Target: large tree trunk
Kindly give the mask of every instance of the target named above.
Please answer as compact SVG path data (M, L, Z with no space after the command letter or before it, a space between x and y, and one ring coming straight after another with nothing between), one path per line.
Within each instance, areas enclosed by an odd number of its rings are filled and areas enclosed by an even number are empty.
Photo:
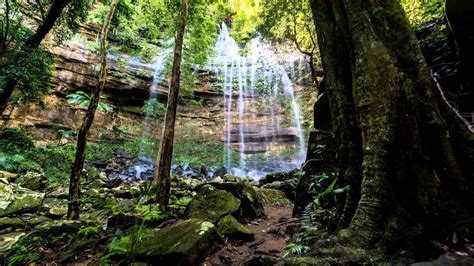
M155 178L157 189L156 201L160 204L160 208L163 212L167 210L170 194L170 176L173 147L175 124L178 101L180 82L180 71L182 55L183 43L185 29L188 12L188 0L182 0L180 15L175 42L174 57L171 76L171 82L168 97L167 106L159 152L156 165Z
M68 208L68 219L79 219L80 209L80 181L85 159L85 152L87 140L87 135L92 125L100 98L100 95L106 85L107 69L107 38L110 24L114 14L118 1L119 0L112 0L109 11L103 23L100 35L100 56L101 68L99 74L99 78L98 85L94 88L88 108L87 112L78 134L76 154L74 164L72 168L69 187Z
M352 0L311 0L312 7L322 59L338 151L339 184L350 184L351 188L347 195L339 225L343 229L339 236L350 245L379 251L383 253L393 253L401 248L414 249L414 239L441 239L455 231L468 233L473 224L466 223L474 211L471 201L474 197L473 190L472 166L468 163L467 155L472 156L472 135L447 106L436 86L398 1ZM458 147L463 147L464 151L459 151Z
M52 4L44 20L40 25L34 34L28 38L25 42L23 49L34 49L38 47L41 43L45 37L51 30L60 16L65 7L72 1L69 0L55 0ZM17 84L17 80L8 80L5 86L0 94L0 116L4 112L8 104L10 98Z

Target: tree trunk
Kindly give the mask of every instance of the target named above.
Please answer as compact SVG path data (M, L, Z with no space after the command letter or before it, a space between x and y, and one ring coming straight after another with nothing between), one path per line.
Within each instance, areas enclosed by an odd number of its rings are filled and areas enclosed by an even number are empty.
M118 1L119 0L112 0L109 11L103 23L100 35L100 56L101 68L99 74L99 78L98 85L94 88L88 108L87 112L78 134L76 154L74 164L72 168L69 187L68 208L68 219L74 220L79 219L80 209L80 181L85 159L85 152L87 140L87 135L94 119L96 110L100 99L100 95L106 85L107 69L107 39L109 27L115 11Z
M182 0L180 15L175 42L174 57L172 68L171 81L169 92L162 136L160 144L160 148L156 164L157 168L155 172L155 180L157 188L156 202L160 204L160 208L163 212L167 210L170 193L170 176L173 147L175 124L178 100L180 83L180 72L184 35L188 10L188 0Z
M51 30L60 16L65 7L72 1L69 0L55 0L52 4L50 8L46 17L37 29L35 33L26 40L23 49L34 49L38 47L41 43L45 37ZM0 94L0 114L3 114L7 106L9 100L17 84L17 80L8 80L4 88Z
M472 200L473 190L472 166L465 163L466 151L472 156L473 144L468 138L473 135L455 119L437 89L401 7L397 1L331 0L310 0L318 37L338 151L338 184L351 184L339 223L341 228L348 227L339 234L343 241L350 245L392 254L401 249L413 251L415 240L442 239L454 231L468 233L471 225L466 222L473 212ZM464 147L461 153L457 147Z

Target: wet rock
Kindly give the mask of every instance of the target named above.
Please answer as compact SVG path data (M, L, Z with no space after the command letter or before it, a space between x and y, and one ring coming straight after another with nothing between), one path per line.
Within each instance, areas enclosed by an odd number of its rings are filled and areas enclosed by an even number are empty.
M186 212L187 217L192 218L196 218L208 221L215 223L222 217L229 214L236 212L241 204L241 201L230 193L223 190L216 189L215 187L208 185L203 185L198 193L192 200L187 207Z
M230 193L235 197L240 200L240 206L238 210L233 215L240 221L247 219L253 219L265 217L264 209L262 204L257 197L257 193L253 187L242 183L214 183L208 183L217 189L226 191Z
M255 188L256 194L257 197L260 202L265 205L286 205L291 204L291 202L284 193L280 190L271 189L265 188Z
M198 219L191 219L182 221L159 230L155 230L145 229L142 237L137 241L131 254L138 262L152 263L155 265L199 265L222 241L220 237L216 231L215 227L212 223Z
M244 240L250 240L254 239L254 234L246 227L237 221L233 216L229 215L228 215L221 219L217 225L217 231L221 236L226 237L231 239Z
M39 207L44 196L44 194L22 187L16 184L11 184L5 179L0 179L0 217L8 216L14 214L19 214L31 211L36 211Z
M48 184L48 180L46 176L43 174L38 172L32 171L28 171L25 175L21 175L16 179L16 183L21 186L35 191L42 191L46 188Z
M228 173L227 169L225 167L221 167L219 168L214 172L212 177L214 178L215 177L219 177L217 176L223 177Z

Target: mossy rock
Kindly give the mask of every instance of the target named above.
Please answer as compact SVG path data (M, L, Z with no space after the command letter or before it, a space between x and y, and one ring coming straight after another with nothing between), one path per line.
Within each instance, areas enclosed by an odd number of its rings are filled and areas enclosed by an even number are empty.
M0 198L0 217L19 214L32 211L36 211L39 207L42 201L44 194L24 188L16 184L11 184L5 179L0 179L0 195L3 195Z
M255 188L256 193L257 197L262 204L267 205L287 205L291 204L291 202L287 197L284 192L280 191L280 190L264 188Z
M33 227L34 227L40 224L52 221L51 219L45 216L31 216L33 217L28 217L26 221L27 221L28 226ZM25 219L25 218L26 217L22 218Z
M155 230L145 229L135 246L128 254L135 258L135 261L149 263L156 265L198 265L212 252L218 247L222 240L215 229L215 226L210 222L198 219L191 219L182 221L159 230Z
M237 221L233 216L229 215L228 215L221 219L217 225L217 231L221 236L226 237L231 239L244 240L250 240L254 239L254 233L253 233L246 227Z
M214 188L213 186L206 185L200 188L198 193L191 201L187 207L186 214L188 218L195 218L205 220L214 223L218 222L220 218L232 213L236 212L241 204L241 201L230 193L225 191Z
M28 172L24 174L19 176L16 180L16 184L34 191L44 191L48 185L48 180L46 176L42 173L34 171L28 171Z
M2 230L6 228L15 228L13 229L19 228L23 228L25 227L25 223L19 218L2 217L4 218L0 218L0 230Z
M294 170L287 172L279 172L271 173L267 175L259 180L259 184L268 184L277 181L286 181L295 178L297 178L298 175L300 170L298 169L294 169Z
M49 217L49 218L58 219L64 217L67 213L67 208L68 208L66 199L49 198L45 198L42 208L44 212L43 214Z
M241 203L239 208L234 215L240 222L246 219L252 219L261 218L265 217L265 212L262 204L257 197L257 193L253 187L243 183L208 183L219 190L224 190L230 193L235 197L239 199Z
M262 188L274 189L279 190L285 193L286 197L291 200L294 200L295 195L296 187L298 183L298 179L294 178L293 179L289 179L284 181L274 181L274 182L263 185Z

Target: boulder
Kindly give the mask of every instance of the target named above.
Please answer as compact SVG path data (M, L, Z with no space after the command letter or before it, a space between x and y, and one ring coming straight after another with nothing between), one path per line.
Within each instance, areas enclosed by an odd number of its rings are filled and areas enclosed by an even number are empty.
M192 199L187 208L185 212L188 218L196 218L215 223L219 221L219 219L229 214L236 212L241 204L241 201L228 192L214 188L213 186L207 185L203 185L196 196Z
M277 181L284 181L292 179L297 177L299 173L300 170L298 169L294 169L294 170L287 172L277 172L268 174L264 177L259 180L259 184L266 184L271 183Z
M23 228L25 227L25 223L20 218L16 218L4 217L2 218L0 218L0 230L2 230L6 228L12 228L14 229L19 228Z
M36 192L26 188L24 188L16 184L10 184L6 179L0 178L0 217L8 216L14 214L19 214L31 211L36 211L39 207L45 194L43 193Z
M286 197L291 200L294 200L296 188L298 182L298 178L287 179L289 180L279 181L275 181L271 183L265 184L261 187L264 188L279 190L285 193Z
M221 219L217 225L217 231L221 236L226 237L230 239L245 240L250 240L254 239L254 233L253 233L246 227L237 221L233 216L229 215L228 215Z
M283 192L279 190L264 188L255 188L256 194L257 197L260 202L265 205L287 205L291 204L291 202Z
M42 191L46 188L48 184L48 180L46 176L44 174L34 171L28 171L25 175L21 175L16 179L16 183L21 186L35 191Z
M265 217L265 212L262 203L258 200L257 195L255 189L251 186L247 185L243 183L214 183L208 183L217 189L226 191L232 194L232 195L240 200L240 206L234 215L238 220L242 221L246 219L253 219Z
M221 167L219 168L214 172L212 177L214 178L215 177L219 177L217 176L223 177L228 173L227 169L225 167Z
M129 254L138 262L152 263L154 265L198 265L213 251L218 247L222 240L215 229L215 226L210 222L198 219L191 219L182 221L159 230L155 230L145 229L142 236L138 240Z

